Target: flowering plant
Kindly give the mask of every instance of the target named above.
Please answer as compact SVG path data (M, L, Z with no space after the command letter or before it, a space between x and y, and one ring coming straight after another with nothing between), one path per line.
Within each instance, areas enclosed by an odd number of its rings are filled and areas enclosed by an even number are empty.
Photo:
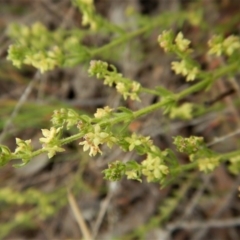
M238 164L238 151L225 154L217 153L208 148L202 137L192 136L185 138L176 135L173 142L178 151L188 155L190 162L185 165L181 165L174 150L168 149L161 149L152 143L151 137L125 131L116 134L114 126L120 124L126 126L138 118L159 109L163 109L164 114L168 115L171 119L177 118L188 120L193 118L196 107L193 103L187 102L180 104L181 100L193 93L209 89L220 77L229 75L233 76L239 73L240 41L238 37L232 35L226 38L215 34L208 42L209 49L208 54L216 57L223 56L226 60L225 65L210 71L202 70L199 63L193 58L194 50L191 46L191 41L184 37L182 31L175 34L172 30L164 31L160 34L157 40L160 46L165 52L174 54L179 60L171 62L171 69L178 75L182 75L187 81L192 83L189 87L177 93L172 92L162 87L151 89L145 88L136 80L129 79L118 72L115 66L105 61L91 60L99 54L142 33L147 32L162 23L162 18L156 18L153 25L147 22L146 26L135 32L128 34L121 28L105 21L95 13L93 1L83 1L77 0L73 3L83 12L83 26L89 25L92 31L98 31L102 26L110 32L117 31L120 37L106 46L96 49L89 48L79 43L79 39L83 35L81 31L70 32L61 30L50 32L41 23L36 23L29 27L12 24L9 29L9 36L19 41L9 47L7 58L19 69L24 64L35 66L42 73L58 67L69 67L83 62L90 61L88 72L90 76L94 76L98 79L103 79L103 84L115 88L124 100L141 101L141 93L145 93L160 97L161 101L136 111L122 107L114 110L108 106L98 109L92 118L86 115L80 115L72 109L65 109L55 110L51 120L53 126L49 129L42 129L43 136L39 140L42 145L42 149L34 150L31 144L31 140L16 139L17 148L13 152L6 146L0 146L0 164L4 165L14 159L21 159L22 163L14 166L24 166L35 156L45 152L50 159L59 152L65 151L64 145L77 140L84 151L89 151L89 156L95 156L99 154L103 154L102 145L105 144L110 148L117 144L123 151L135 151L144 157L140 163L134 160L125 163L120 160L109 163L109 168L103 171L105 178L112 180L120 180L125 174L128 179L133 179L141 181L144 175L148 182L159 182L164 185L183 171L198 167L200 171L210 172L231 155L232 164ZM77 129L77 133L66 138L61 137L63 132L72 128ZM178 17L200 23L190 14L183 14Z

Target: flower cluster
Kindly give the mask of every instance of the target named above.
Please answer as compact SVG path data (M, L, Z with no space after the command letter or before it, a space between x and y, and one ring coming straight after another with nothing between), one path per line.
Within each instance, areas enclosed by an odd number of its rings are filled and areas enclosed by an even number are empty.
M108 106L103 107L105 108L98 108L96 113L94 115L95 118L103 118L109 115L113 110L114 109L112 109Z
M52 115L51 121L55 127L60 127L65 125L63 124L66 124L66 128L69 129L73 126L77 125L78 122L80 118L78 114L72 109L66 109L62 108L59 110L54 110L53 117Z
M13 65L19 68L24 64L28 64L33 66L40 70L41 74L49 70L51 70L60 65L63 57L63 54L61 50L56 46L51 49L52 50L44 51L39 51L37 52L31 51L25 47L21 46L13 45L11 45L8 50L8 55L7 59L12 61Z
M196 77L199 72L198 67L197 67L185 60L181 60L180 62L176 61L175 61L171 63L172 67L171 67L173 71L177 74L183 74L181 75L186 76L186 80L188 81L192 81L195 80Z
M112 181L117 181L121 179L124 175L126 170L126 164L122 163L122 162L118 160L114 162L108 164L108 169L104 170L103 172L105 176L104 178Z
M172 31L164 31L158 38L159 43L162 48L167 52L171 51L178 55L182 60L180 61L176 61L172 62L172 70L177 74L181 74L186 77L187 82L188 81L194 81L197 76L199 72L199 69L197 65L191 59L190 61L189 55L192 51L192 50L189 46L191 42L187 39L185 39L182 33L183 32L179 32L175 38L175 40Z
M160 149L153 145L152 140L151 142L150 137L146 137L138 135L134 133L129 137L125 137L123 142L127 143L127 146L120 145L125 150L129 151L136 150L140 154L145 154L146 158L139 164L135 161L128 161L127 163L123 163L119 161L115 161L114 163L109 164L108 169L103 171L106 179L112 180L116 181L121 179L125 174L128 180L129 179L141 181L141 177L142 175L146 176L148 182L152 182L161 181L165 179L169 172L169 168L165 165L164 159L167 157L168 151L160 151Z
M32 156L32 151L31 140L22 140L18 138L16 138L17 149L16 147L14 154L16 155L23 160L23 164L22 164L18 166L22 166L26 164L31 160Z
M176 136L178 137L174 137L174 142L173 142L176 146L179 152L185 153L189 155L193 154L197 152L205 146L203 139L203 137L191 136L188 138L184 138L180 136Z
M107 76L105 76L108 71L108 63L103 61L97 60L91 60L90 62L90 66L88 70L89 75L92 76L96 76L98 79L106 77ZM115 82L113 80L112 82L104 83L110 86Z
M147 177L147 181L150 182L160 181L169 173L169 169L168 168L164 162L164 152L162 152L154 146L151 147L151 152L147 153L147 158L141 163L142 165L142 174L146 176Z
M229 159L230 163L228 166L228 170L233 174L238 175L240 171L240 157L239 155L234 157L233 157Z
M171 31L163 31L161 35L158 36L158 40L159 44L164 50L166 52L170 52L173 48L173 38L174 40L173 32Z
M153 146L152 140L150 140L150 137L146 137L139 135L138 135L135 133L134 133L129 137L127 137L124 139L127 143L128 147L128 151L132 151L134 149L138 151L138 150L146 148L146 152L151 147Z
M188 120L193 118L192 117L193 104L189 103L185 103L178 107L175 107L171 108L170 113L170 115L169 115L171 119L180 118L180 119L184 119Z
M58 152L62 152L65 151L64 149L59 146L61 146L60 135L61 137L61 132L63 127L55 128L56 127L51 127L50 130L46 129L42 129L42 133L44 137L39 139L42 144L43 148L47 153L48 151L48 157L51 158Z
M103 172L105 176L105 180L106 179L113 181L117 181L120 180L125 174L127 177L127 179L136 180L141 182L142 181L140 177L141 177L141 165L134 161L129 161L126 163L124 163L118 160L108 164L108 169L104 170Z
M39 22L36 22L30 27L22 25L16 23L14 24L10 24L8 28L8 34L12 39L16 39L19 44L21 44L21 46L30 47L37 49L46 48L44 47L49 46L49 38L51 38L51 34L50 33L44 25Z
M139 83L135 82L118 82L116 86L117 91L122 95L125 101L128 97L132 100L135 100L140 101L140 98L138 96L140 89L141 85Z
M196 162L200 171L202 171L207 172L212 171L219 165L220 161L220 156L209 149L207 147L204 143L203 138L203 137L192 136L188 138L184 138L180 136L178 136L174 138L174 142L173 142L177 147L178 151L181 152L188 154L191 162Z
M185 39L182 33L183 32L179 32L175 38L174 40L174 37L173 33L170 29L169 31L163 31L161 35L159 35L158 39L159 45L163 48L165 52L175 51L179 50L178 51L185 53L189 53L192 51L189 47L189 46L191 42L187 39ZM173 40L175 43L174 45Z
M202 171L206 173L213 171L218 165L219 167L220 160L219 162L220 158L218 157L210 157L208 158L202 158L201 160L201 158L197 160L198 162L198 166L200 171Z
M25 191L16 191L9 187L4 187L0 189L0 201L9 204L25 205L26 204L30 206L30 205L34 205L38 208L35 209L35 213L41 218L45 218L53 214L55 210L56 206L55 207L52 203L52 197L40 191L33 188L30 188ZM19 211L15 216L15 220L21 222L26 220L29 216L27 213L29 213L29 211Z
M91 30L96 30L98 26L98 23L96 19L96 15L94 6L93 1L94 0L74 0L74 2L73 3L80 8L83 15L82 16L82 24L83 26L87 26L90 25Z
M1 145L0 146L0 166L1 166L5 165L8 161L12 159L12 154L10 150L7 146Z
M31 65L40 70L41 73L43 73L49 70L51 70L60 65L62 61L63 57L63 54L61 50L58 46L54 46L51 50L45 51L40 51L37 53L35 53L29 52L26 56L23 62L24 64L28 64ZM9 59L11 59L11 53L13 47L14 49L14 46L11 46L9 49Z
M92 131L89 131L84 137L84 141L83 141L78 144L83 145L83 150L85 151L90 150L89 154L90 156L94 156L98 153L102 154L102 152L99 147L99 145L106 143L109 148L110 148L114 145L113 144L117 142L117 140L116 138L112 136L112 134L102 130L99 124L97 124L93 127Z
M8 32L9 36L14 39L17 40L17 44L9 46L7 59L12 61L14 66L20 68L24 64L28 64L33 66L39 69L41 73L51 70L57 66L61 65L63 61L63 52L56 44L58 35L56 31L56 33L50 33L45 26L37 22L30 27L14 24L9 26ZM55 41L55 46L50 44Z
M110 88L114 84L116 84L116 88L118 92L122 95L125 100L129 97L132 100L140 101L139 94L141 90L141 86L138 82L122 77L122 74L119 74L116 69L113 65L109 65L105 62L99 60L97 61L92 60L90 63L90 67L88 71L90 75L91 76L95 76L99 79L100 78L104 78L104 84L110 86Z
M177 48L182 52L186 52L184 51L189 50L189 45L191 42L187 39L185 39L182 33L183 32L179 32L175 39L175 41Z
M51 70L58 66L73 66L88 59L89 61L90 51L85 46L81 44L81 39L85 36L82 30L73 29L75 30L68 30L58 29L54 31L50 31L42 24L37 22L30 26L24 26L17 24L11 24L8 30L8 34L15 42L14 44L9 46L7 59L12 61L13 65L19 68L24 64L29 64L39 69L41 73Z
M222 36L218 35L214 35L208 42L209 48L208 54L217 55L215 56L220 56L223 54L228 55L226 56L231 56L235 51L239 51L240 49L240 38L232 35L224 39Z

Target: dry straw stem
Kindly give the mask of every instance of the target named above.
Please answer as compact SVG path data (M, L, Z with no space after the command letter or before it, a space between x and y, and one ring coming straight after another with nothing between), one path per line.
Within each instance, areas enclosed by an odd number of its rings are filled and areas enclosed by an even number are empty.
M81 213L81 211L73 195L69 189L68 192L68 200L73 213L81 231L84 238L84 240L91 240L93 239L87 226Z
M167 229L172 231L177 229L182 228L190 230L197 229L202 229L217 228L230 227L239 226L240 224L240 218L238 217L239 218L225 219L217 220L215 219L205 222L192 221L192 222L187 221L185 222L181 222L170 224L167 227Z
M4 127L2 132L0 136L0 142L2 142L7 133L8 133L12 123L14 119L18 114L20 110L23 105L27 100L28 97L32 91L35 85L40 79L40 73L41 72L37 71L34 76L32 81L30 82L21 96L13 111Z
M105 214L109 205L110 201L112 197L111 191L104 200L101 205L101 209L100 210L95 224L93 230L93 238L96 239L99 229L103 220Z

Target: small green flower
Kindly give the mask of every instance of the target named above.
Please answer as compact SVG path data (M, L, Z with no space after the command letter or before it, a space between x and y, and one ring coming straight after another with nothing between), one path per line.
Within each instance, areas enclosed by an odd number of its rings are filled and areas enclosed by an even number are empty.
M111 77L113 76L108 76L106 75L103 83L105 84L103 85L106 85L110 87L112 87L115 82L115 78Z
M163 175L167 175L169 172L169 170L167 166L162 164L162 165L155 166L154 171L153 169L153 174L155 179L161 179Z
M0 166L2 166L6 164L10 159L11 161L12 155L12 154L9 148L3 145L0 145Z
M85 26L90 25L90 27L92 30L96 30L98 25L98 23L96 21L96 15L94 5L92 0L75 0L76 5L81 9L82 15L82 25Z
M221 56L223 53L227 55L227 56L231 56L234 52L240 49L240 41L239 37L231 35L225 39L223 39L223 37L219 35L215 35L208 41L209 49L208 54L216 55L217 56Z
M29 51L24 47L16 45L10 45L8 49L8 53L7 60L8 60L12 61L13 65L17 67L18 68L20 68L22 65L24 61L26 55L27 55Z
M199 170L204 172L207 173L212 171L218 166L219 166L220 161L219 163L220 158L218 157L212 157L208 158L198 159L198 162Z
M90 150L89 155L90 156L96 156L98 152L99 153L102 154L102 152L99 147L98 145L95 145L86 138L88 137L85 137L85 141L81 142L80 145L84 145L83 147L83 151L87 151Z
M48 157L51 158L57 153L55 152L62 152L66 150L60 147L61 143L59 139L61 134L62 127L57 128L53 127L51 127L50 130L46 129L42 129L42 133L44 137L39 139L43 146L43 148L47 153L48 151Z
M237 156L233 157L229 159L230 163L228 166L228 169L232 174L237 175L240 173L240 157L239 155Z
M41 73L43 73L49 70L55 69L54 68L57 64L56 60L55 60L52 58L48 57L47 53L42 51L43 52L39 51L39 52L31 54L26 55L26 58L24 59L24 63L27 64L31 65L35 67L40 70Z
M66 124L67 129L69 129L74 126L77 126L78 122L79 122L80 118L79 114L72 109L66 109L62 108L58 110L54 110L54 112L51 119L52 124L56 127L60 127Z
M159 156L158 157L156 153L149 153L148 152L147 157L142 163L142 174L146 176L147 177L147 181L150 182L160 181L161 180L168 175L169 171L168 167L164 164L162 157ZM152 150L156 150L155 146L154 148L153 146ZM158 153L158 155L160 154L162 153Z
M100 130L102 130L100 126L101 125L96 124L94 127L94 132L92 136L93 143L96 145L103 144L105 142L106 138L110 137L108 136L110 135L106 132Z
M190 65L187 61L183 60L180 62L175 61L171 63L172 67L171 67L173 71L175 71L176 74L182 74L182 75L187 77L186 80L189 81L195 80L196 77L199 71L197 67L193 66Z
M181 152L188 154L188 155L197 153L197 152L205 147L204 141L203 137L191 136L188 138L184 138L180 136L176 136L175 138L174 136L174 142L173 142L177 147L178 151Z
M16 142L18 146L15 150L14 154L22 153L32 151L31 140L32 139L26 140L22 140L18 138L16 138Z
M187 76L186 81L191 81L195 80L197 75L199 72L199 71L197 67L193 67L190 71L189 69Z
M114 109L112 109L108 106L103 107L105 108L98 108L96 113L94 114L95 118L103 118L109 115L113 110Z
M99 61L91 61L90 63L90 67L88 71L91 76L93 75L97 77L98 78L103 78L104 80L104 84L109 86L112 87L114 83L116 85L116 89L123 97L125 101L128 97L132 100L140 101L139 94L141 89L141 85L137 82L126 78L123 78L122 74L118 73L116 69L113 65L109 65L105 62ZM110 68L111 70L107 69Z
M214 35L208 42L209 49L208 54L211 55L221 56L223 52L223 40L222 36L216 35Z
M134 81L130 86L130 90L129 95L130 99L133 100L140 101L140 99L138 95L140 92L141 85L138 83Z
M190 119L192 119L192 116L193 104L189 103L185 103L180 106L171 108L170 113L170 118L173 119L177 118L189 120Z
M96 76L98 78L104 78L106 71L107 73L108 64L105 62L98 60L99 61L93 60L90 61L90 66L88 70L88 72L90 75L91 76Z
M122 163L122 162L118 160L114 162L108 164L108 169L104 170L103 172L105 176L104 178L109 180L112 181L117 181L121 179L124 175L126 170L126 164Z
M141 139L140 138L137 134L134 133L130 136L132 137L126 137L125 139L127 143L128 141L129 145L129 151L131 151L136 147L141 145L142 143Z
M180 62L175 61L171 63L172 67L171 67L173 71L175 71L176 74L183 74L181 75L186 76L188 73L187 64L185 60L183 60Z
M66 120L67 110L67 109L62 108L58 110L54 110L51 120L52 124L56 127L63 126Z
M60 147L56 145L52 145L54 146L46 146L42 147L48 152L48 157L51 158L58 152L64 152L65 150L65 149Z
M31 160L32 156L32 151L31 140L22 140L18 138L16 138L17 149L16 147L14 154L16 156L17 156L23 160L23 164L17 165L15 166L23 166L29 162Z
M54 140L54 139L58 137L58 135L62 129L62 127L57 128L53 127L51 127L50 130L46 129L42 129L42 133L44 137L45 138L40 138L40 142L47 144Z
M117 82L116 88L118 92L122 95L124 96L122 97L126 100L128 96L129 92L128 94L128 89L126 85L127 84L125 84L122 82Z
M93 128L92 132L87 133L84 137L84 141L80 142L79 145L83 145L84 146L83 149L85 151L90 150L89 156L94 156L98 153L102 154L102 152L99 147L99 145L106 143L109 148L110 148L114 145L113 144L117 142L117 139L114 137L109 133L102 131L102 130L99 124L96 124Z
M232 36L227 37L223 42L223 45L224 51L226 54L226 55L230 56L236 51L240 49L240 41L239 37L231 35Z
M183 32L179 32L175 39L176 45L180 51L184 52L185 51L189 48L189 44L191 43L189 40L185 39L182 33Z
M166 52L168 52L172 50L173 44L173 37L174 39L172 31L163 31L161 35L158 36L158 41L160 45L164 50Z
M125 174L127 177L127 179L136 180L140 181L141 182L142 181L139 176L138 172L135 170L128 170L130 171L126 171Z

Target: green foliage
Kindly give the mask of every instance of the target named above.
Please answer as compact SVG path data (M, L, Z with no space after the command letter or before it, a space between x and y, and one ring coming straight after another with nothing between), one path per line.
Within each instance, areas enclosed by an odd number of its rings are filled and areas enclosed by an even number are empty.
M208 53L216 56L225 55L227 60L226 65L210 72L201 70L199 65L193 57L194 49L190 48L190 41L184 37L182 31L175 35L172 30L162 32L158 38L159 45L167 52L175 54L180 61L172 61L172 68L175 73L184 76L187 81L197 81L192 86L178 93L173 93L164 88L148 89L142 87L140 83L122 76L113 65L103 61L92 60L88 71L91 76L95 76L99 79L104 79L104 84L113 87L122 95L124 100L130 99L140 101L140 92L161 96L161 101L157 103L134 112L129 109L119 108L117 112L107 106L97 110L93 117L77 114L74 110L68 109L55 110L51 121L53 125L50 129L42 129L43 136L40 140L43 149L33 151L30 140L22 140L17 138L17 148L13 153L5 146L1 146L1 165L5 164L12 159L22 159L23 163L17 166L26 165L34 156L46 152L51 159L56 153L64 151L63 145L82 138L79 144L83 146L83 151L89 151L90 156L102 154L101 145L106 144L110 149L113 145L117 145L124 151L135 151L144 157L143 161L139 164L122 163L118 161L109 165L109 169L104 171L106 179L116 180L125 175L130 179L141 180L142 175L146 177L149 182L159 182L164 185L170 179L186 168L176 164L171 168L171 161L177 157L169 157L169 149L161 150L153 144L150 138L135 134L127 136L125 132L119 133L115 137L114 126L121 123L129 123L143 115L147 114L160 108L171 118L192 119L194 105L190 103L185 103L179 106L178 102L185 97L195 92L204 90L221 76L232 75L238 73L240 42L238 37L230 36L226 39L216 35L209 40L209 49ZM10 26L8 35L17 40L15 44L10 46L8 58L15 66L20 67L24 64L31 64L43 72L58 67L69 66L69 62L73 62L73 51L78 53L78 63L89 60L95 53L81 44L76 36L83 36L80 31L66 31L60 29L50 33L42 24L36 23L32 27L20 26L15 24ZM186 153L194 164L188 163L194 167L198 166L201 171L211 171L220 164L220 155L207 148L202 137L196 137L184 138L177 136L174 141L178 151ZM94 14L93 1L73 1L83 12L83 25L89 25L94 32L101 27L111 31L120 29L108 23L99 16ZM68 131L74 127L80 132L65 139L61 137L64 130ZM128 37L133 37L130 32L126 38L126 34L121 29L119 41L127 41ZM108 45L108 49L113 46L114 41ZM145 31L149 31L149 28L145 27ZM189 18L188 14L183 17Z
M31 188L25 191L20 192L9 187L5 187L0 189L0 208L1 212L8 210L11 211L11 207L16 207L20 209L16 214L9 219L10 221L6 222L0 226L0 239L4 238L11 230L16 227L29 228L33 228L37 225L37 221L48 218L57 212L61 207L65 205L67 201L66 196L66 189L57 189L54 193L48 194ZM25 210L21 209L21 207L25 207Z
M160 101L136 111L123 107L114 110L108 106L98 109L94 115L90 116L78 113L72 109L62 108L54 111L51 120L52 126L48 129L42 129L42 136L39 140L43 147L36 150L32 147L30 139L26 140L16 138L16 148L13 152L6 146L0 145L0 165L2 166L15 159L20 159L22 163L13 166L20 167L25 165L35 156L45 153L51 158L61 152L65 151L64 145L78 140L80 145L91 157L103 153L102 146L104 144L109 148L116 146L125 152L134 151L141 156L141 161L132 160L127 162L117 160L108 164L108 168L103 171L105 179L113 181L121 180L124 176L128 179L140 181L144 178L149 182L156 182L165 187L183 173L196 168L204 172L211 172L223 161L230 160L229 170L235 174L239 174L240 166L239 151L224 154L212 151L204 142L203 137L192 136L185 138L181 136L174 137L173 143L177 149L161 149L153 143L149 136L145 136L135 133L131 133L124 130L116 132L116 126L121 125L125 126L142 116L160 109L172 119L179 118L187 121L194 117L194 104L189 102L182 103L181 100L194 93L204 91L210 88L215 81L224 76L233 76L239 73L240 55L240 38L232 35L225 38L221 35L214 35L208 42L208 54L216 58L222 56L225 60L225 64L213 70L202 70L198 61L194 58L195 50L191 48L191 41L185 38L182 32L175 34L172 29L162 31L156 40L167 54L173 54L178 60L171 63L172 70L186 79L186 82L191 82L188 88L176 93L162 87L151 89L145 88L136 80L129 79L118 72L115 66L106 61L92 60L97 56L103 57L105 52L114 50L119 44L123 44L140 35L148 33L159 27L167 29L177 19L180 26L186 20L195 25L200 25L202 12L196 15L182 11L174 16L167 14L151 19L139 18L139 29L129 33L125 30L108 22L96 13L92 0L76 0L72 2L83 12L83 26L89 26L90 30L82 30L76 29L70 30L58 29L54 31L50 31L40 23L36 23L31 26L25 26L17 24L10 25L8 34L15 42L9 47L7 60L12 61L13 65L20 68L25 64L35 67L42 73L52 70L57 67L68 67L83 63L90 63L88 71L89 75L103 80L103 84L116 88L117 92L126 100L141 101L141 92L161 97ZM85 35L97 31L102 31L106 33L115 33L117 37L108 44L98 48L84 45L81 41ZM17 194L6 192L10 189L5 189L5 196L15 195L14 199L4 198L9 205L12 201L21 202L27 202L30 193L25 193L22 197ZM45 208L42 213L45 218L55 210L43 207L45 200L39 202L39 208ZM182 165L178 159L178 152L186 154L190 162ZM62 133L70 130L74 129L77 133L64 139ZM176 201L168 201L167 209L171 212ZM29 221L20 215L16 217L16 221ZM32 202L36 197L36 193L31 193Z

